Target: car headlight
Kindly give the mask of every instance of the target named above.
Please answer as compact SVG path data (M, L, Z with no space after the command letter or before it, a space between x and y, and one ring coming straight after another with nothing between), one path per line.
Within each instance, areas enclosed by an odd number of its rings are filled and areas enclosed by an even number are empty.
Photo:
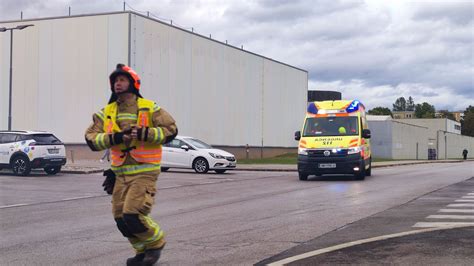
M225 159L225 157L221 155L214 153L209 153L211 157L215 158L216 159Z
M354 148L349 148L347 154L356 154L361 152L361 148L359 147L352 147Z
M298 148L298 154L301 155L308 155L308 149L304 148Z

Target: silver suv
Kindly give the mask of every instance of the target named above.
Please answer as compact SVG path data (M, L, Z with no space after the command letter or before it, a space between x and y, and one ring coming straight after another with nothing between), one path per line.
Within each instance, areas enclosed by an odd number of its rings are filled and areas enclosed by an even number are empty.
M56 174L60 171L62 166L66 164L66 153L64 144L56 137L52 133L37 131L0 131L0 170L3 168L11 168L16 175L28 175L33 168L43 168L46 173L50 175Z

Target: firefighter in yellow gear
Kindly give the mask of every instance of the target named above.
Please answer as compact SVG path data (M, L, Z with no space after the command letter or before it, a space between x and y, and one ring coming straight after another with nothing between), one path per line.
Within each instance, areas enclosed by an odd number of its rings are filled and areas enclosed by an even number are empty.
M128 239L137 254L127 260L127 265L152 265L157 262L165 244L164 233L160 227L149 215L153 205L156 192L156 182L159 174L162 151L162 144L171 141L177 134L177 128L174 120L169 113L152 101L143 98L140 93L140 78L134 70L124 64L118 64L116 70L112 72L109 78L112 92L108 105L93 115L93 122L86 131L85 136L88 146L94 151L110 149L111 157L111 169L104 185L112 194L112 212L119 231ZM114 179L109 179L111 173Z

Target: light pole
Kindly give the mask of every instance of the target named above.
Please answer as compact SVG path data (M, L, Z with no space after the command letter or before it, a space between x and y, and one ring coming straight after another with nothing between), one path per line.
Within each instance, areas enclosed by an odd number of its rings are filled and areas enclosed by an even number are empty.
M11 129L12 115L11 117L12 107L12 66L13 46L13 30L22 30L28 27L33 26L35 25L31 24L26 24L24 25L19 25L16 27L12 28L8 28L4 27L0 28L0 32L4 32L8 30L10 30L10 62L9 83L9 103L8 122L8 128L9 132Z

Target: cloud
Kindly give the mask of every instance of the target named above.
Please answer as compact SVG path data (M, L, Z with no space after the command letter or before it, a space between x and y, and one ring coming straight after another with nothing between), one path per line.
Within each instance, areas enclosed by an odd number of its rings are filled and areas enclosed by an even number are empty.
M338 91L342 93L343 98L348 99L359 99L369 109L380 106L392 109L392 105L398 97L404 97L408 99L410 95L414 100L415 104L427 102L435 106L437 110L446 109L459 111L465 110L466 106L473 105L472 98L467 98L462 95L458 94L450 88L444 87L433 87L427 84L405 83L394 86L389 85L375 86L369 85L361 80L353 80L346 82L337 81L335 82L310 82L310 87L314 90L323 90Z
M414 20L422 20L433 21L446 20L454 24L464 25L472 23L474 19L474 2L470 1L461 1L456 1L434 2L427 4L422 4L418 3L413 5L415 9L414 16Z

